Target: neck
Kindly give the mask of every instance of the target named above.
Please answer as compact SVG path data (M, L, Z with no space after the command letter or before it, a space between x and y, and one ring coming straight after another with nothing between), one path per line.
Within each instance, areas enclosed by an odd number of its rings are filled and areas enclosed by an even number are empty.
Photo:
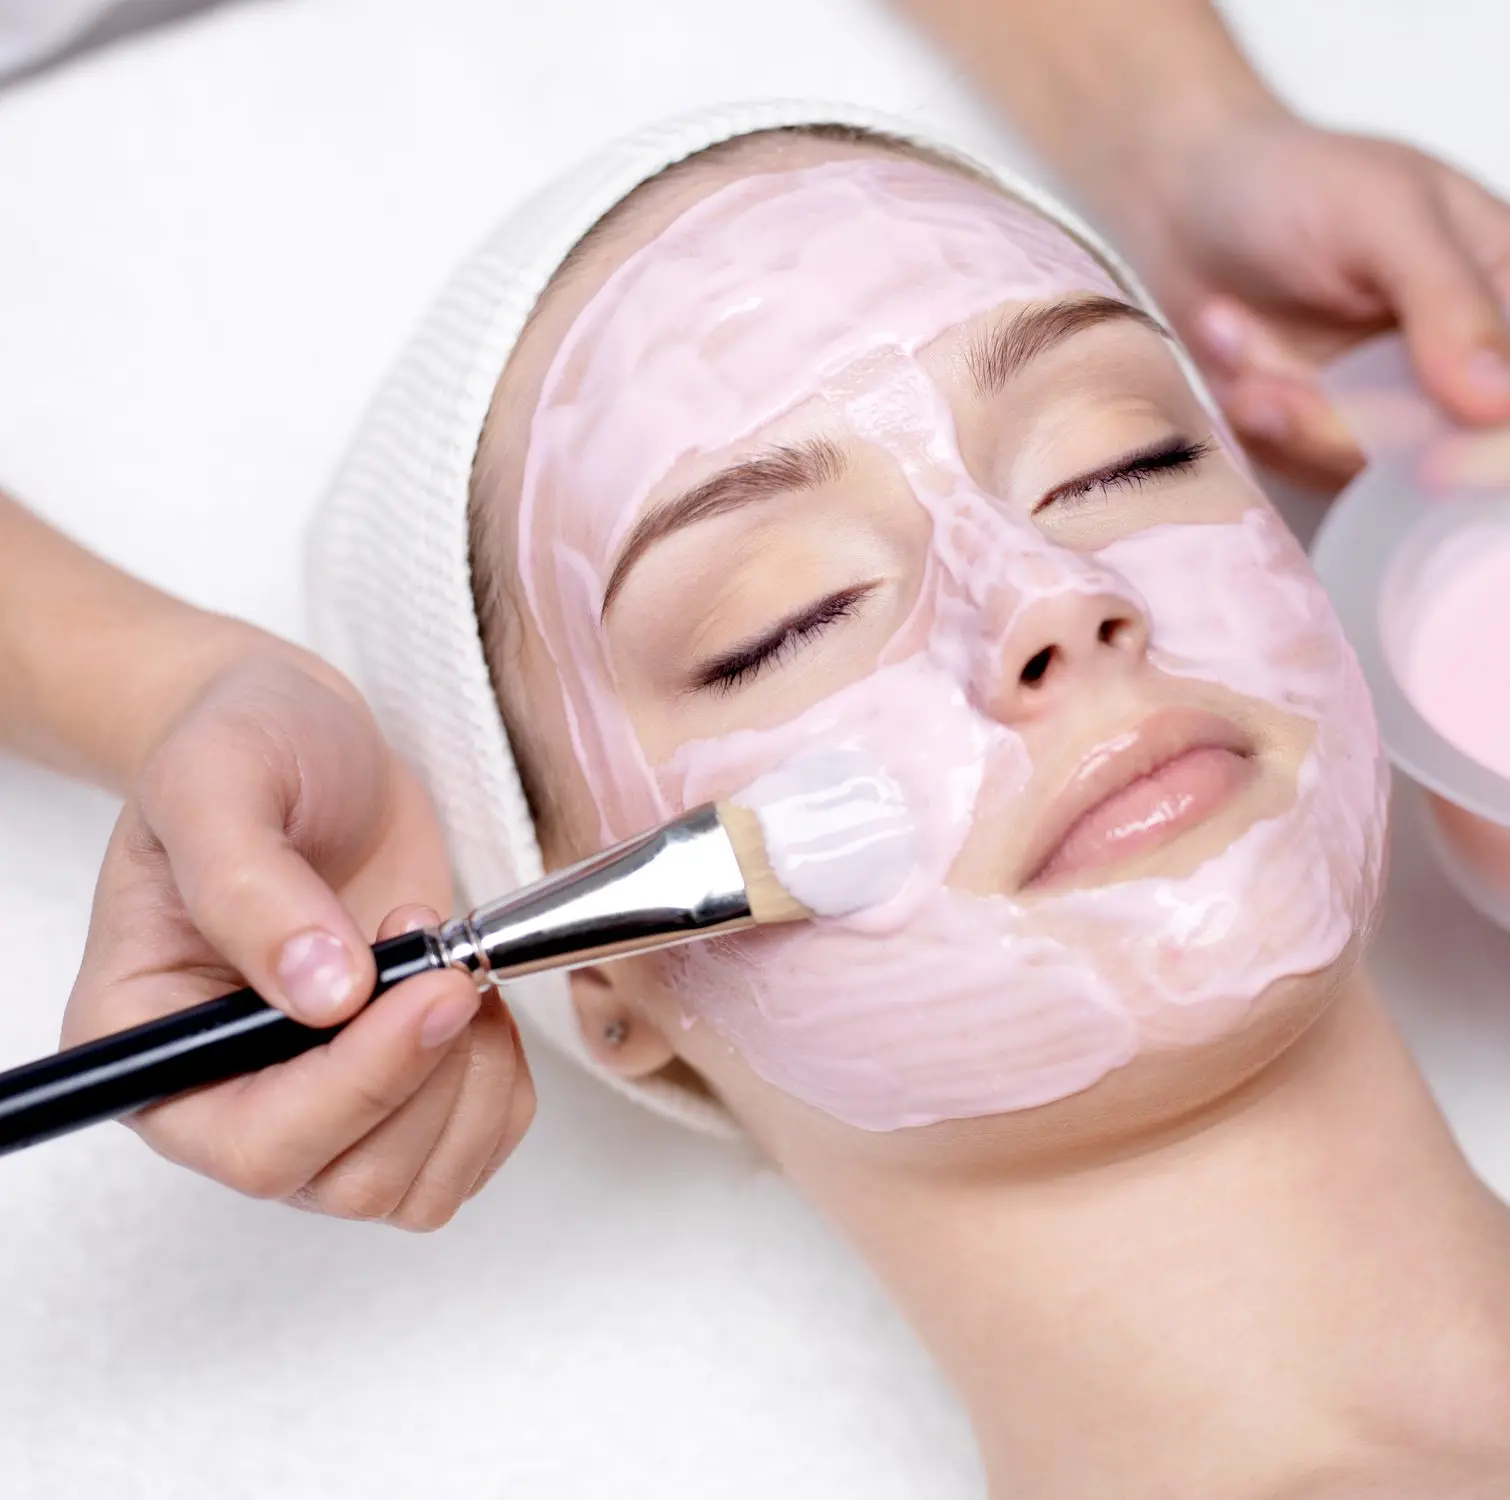
M1394 1028L1365 984L1358 983L1271 1069L1198 1129L1135 1155L1052 1178L867 1181L853 1172L801 1176L870 1260L968 1406L996 1495L1176 1500L1220 1494L1233 1500L1284 1494L1326 1472L1362 1472L1391 1452L1466 1456L1495 1449L1510 1402L1510 1230L1503 1209L1468 1169Z

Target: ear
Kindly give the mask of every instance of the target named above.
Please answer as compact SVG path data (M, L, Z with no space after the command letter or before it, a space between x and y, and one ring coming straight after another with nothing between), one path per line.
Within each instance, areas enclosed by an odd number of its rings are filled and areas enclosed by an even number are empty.
M637 961L629 958L608 966L577 969L569 977L578 1025L587 1048L597 1063L626 1078L640 1079L667 1067L676 1057L675 1050L639 1000L645 978Z

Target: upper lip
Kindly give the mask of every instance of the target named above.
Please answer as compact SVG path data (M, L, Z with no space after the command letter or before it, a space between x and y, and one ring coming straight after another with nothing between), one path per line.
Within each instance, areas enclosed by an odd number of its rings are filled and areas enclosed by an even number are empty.
M1187 709L1165 709L1154 713L1130 729L1107 736L1083 756L1061 793L1053 800L1040 823L1025 860L1023 886L1030 884L1043 870L1081 819L1102 803L1187 752L1203 748L1221 748L1248 758L1256 749L1250 737L1233 722L1210 712Z

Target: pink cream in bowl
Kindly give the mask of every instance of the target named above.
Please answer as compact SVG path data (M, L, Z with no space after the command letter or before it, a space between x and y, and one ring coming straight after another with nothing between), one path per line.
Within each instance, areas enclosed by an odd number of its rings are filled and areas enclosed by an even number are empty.
M1430 842L1451 881L1481 913L1510 930L1510 430L1460 430L1449 423L1418 388L1401 338L1391 335L1363 346L1333 367L1325 381L1331 396L1368 456L1369 465L1338 501L1318 536L1312 558L1358 653L1373 692L1384 741L1393 762L1425 788Z

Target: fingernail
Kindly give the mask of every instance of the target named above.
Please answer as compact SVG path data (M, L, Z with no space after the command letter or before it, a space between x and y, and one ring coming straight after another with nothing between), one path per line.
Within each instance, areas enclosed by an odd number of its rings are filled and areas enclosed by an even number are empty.
M453 1041L468 1025L479 1009L481 996L473 990L465 994L449 996L432 1007L426 1015L421 1027L420 1036L421 1046L428 1050L436 1050Z
M355 983L350 956L344 944L330 933L314 929L295 936L285 944L277 966L277 976L288 1001L303 1020L317 1024L330 1022L350 997Z
M427 906L420 905L413 908L400 931L403 935L439 924L440 918L438 912Z
M1243 365L1248 343L1247 330L1242 320L1235 310L1221 303L1204 309L1199 316L1200 335L1209 355L1230 373L1237 373Z
M1357 452L1357 445L1350 430L1335 409L1325 402L1317 402L1306 416L1306 433L1310 442L1315 446Z
M1486 348L1478 351L1470 358L1468 366L1469 378L1478 389L1487 395L1502 399L1510 396L1510 362L1502 352L1496 349Z

